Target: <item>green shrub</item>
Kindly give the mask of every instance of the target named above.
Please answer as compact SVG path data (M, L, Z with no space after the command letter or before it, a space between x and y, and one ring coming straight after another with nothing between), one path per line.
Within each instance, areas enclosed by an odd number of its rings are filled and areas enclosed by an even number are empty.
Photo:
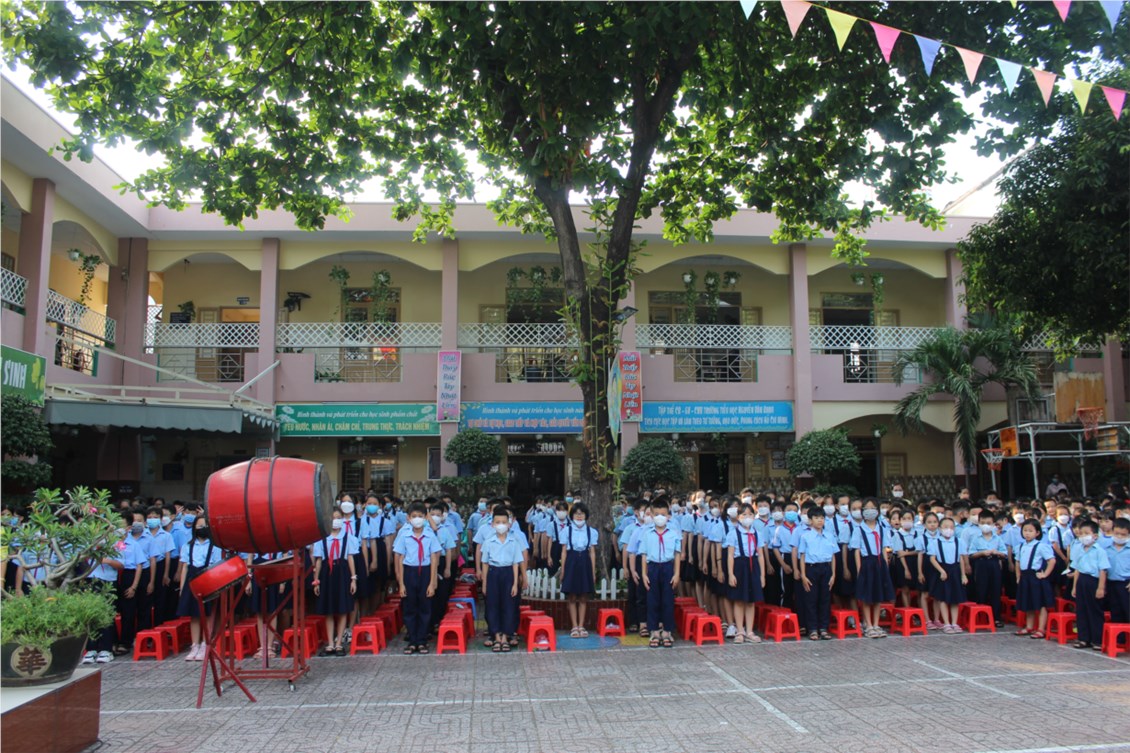
M627 454L622 469L625 480L642 488L677 485L685 480L686 472L683 458L669 441L656 438L642 441Z
M470 466L472 473L479 474L499 463L501 459L501 448L498 438L487 434L479 429L467 429L458 433L450 441L444 451L444 457L448 462Z
M847 437L845 429L835 428L809 432L799 439L787 452L786 462L789 473L795 477L806 472L816 478L817 484L827 483L835 477L842 476L852 477L858 474L860 469L860 459L858 453Z
M58 591L41 585L33 588L28 595L4 599L3 618L0 622L0 640L4 643L19 643L45 650L57 638L88 635L113 623L115 612L113 596L109 589L71 592Z

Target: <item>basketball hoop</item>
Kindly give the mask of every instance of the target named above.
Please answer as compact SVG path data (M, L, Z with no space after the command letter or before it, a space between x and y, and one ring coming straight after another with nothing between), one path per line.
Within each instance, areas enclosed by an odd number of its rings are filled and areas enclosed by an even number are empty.
M980 450L990 471L1001 471L1004 454L1002 448L990 448Z
M1093 437L1099 424L1103 419L1103 409L1098 407L1081 407L1076 410L1077 416L1084 429L1084 438L1088 440Z

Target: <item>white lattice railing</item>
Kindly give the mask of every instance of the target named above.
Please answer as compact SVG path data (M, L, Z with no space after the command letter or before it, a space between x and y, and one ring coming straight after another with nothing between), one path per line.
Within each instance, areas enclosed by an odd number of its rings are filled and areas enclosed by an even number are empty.
M823 350L912 350L922 343L934 337L940 329L929 327L883 327L861 326L831 326L811 325L810 330L811 347L814 351Z
M395 322L387 323L365 322L291 322L278 324L276 344L278 348L364 347L373 346L431 349L438 349L441 341L441 324L430 322Z
M116 332L116 321L54 291L49 290L47 296L46 320L86 334L98 340L111 344L115 342Z
M1055 352L1055 348L1049 344L1049 337L1046 333L1030 337L1023 346L1023 350L1027 352L1040 353L1050 353ZM1080 344L1074 350L1078 353L1096 353L1101 352L1102 346L1086 344Z
M0 275L0 298L4 304L21 308L25 307L26 293L28 283L27 279L7 269L2 269L2 275Z
M766 350L792 352L792 328L788 326L668 324L641 324L636 327L637 345L642 349L664 349L669 348L711 350Z
M152 342L154 348L228 348L251 349L258 347L259 323L229 322L227 323L194 323L180 324L158 323L149 325L153 332Z
M549 348L576 348L579 344L576 334L563 323L519 323L503 324L481 323L459 324L458 333L459 348L496 349L518 347Z

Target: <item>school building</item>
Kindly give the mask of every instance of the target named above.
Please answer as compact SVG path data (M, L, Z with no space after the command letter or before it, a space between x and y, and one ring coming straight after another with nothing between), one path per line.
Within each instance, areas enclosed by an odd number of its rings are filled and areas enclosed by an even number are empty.
M460 427L477 426L500 437L512 495L562 491L579 477L580 392L568 375L577 350L574 335L558 319L563 293L555 245L500 225L483 205L459 207L456 238L412 243L413 224L393 221L389 204L354 204L348 223L331 217L320 232L300 232L285 212L263 212L240 231L192 204L182 212L153 206L114 188L123 180L101 160L65 162L50 150L66 133L52 117L5 80L2 85L2 338L6 362L46 376L40 392L54 433L56 484L97 483L174 498L200 498L207 475L232 461L273 453L323 462L340 489L369 487L410 497L436 490L439 477L456 473L441 452ZM795 438L814 428L846 427L864 461L856 486L867 494L901 480L911 493L950 492L963 470L954 453L950 401L933 400L924 412L925 434L902 437L888 430L894 404L921 381L915 372L894 383L893 361L940 326L962 324L964 316L955 246L977 219L953 216L940 232L895 218L868 231L869 264L860 275L831 257L831 239L775 246L773 217L746 210L716 227L716 243L673 246L662 238L657 219L642 221L637 237L648 242L631 293L623 303L621 452L650 436L671 437L681 450L696 487L790 487L783 456ZM1127 402L1124 355L1115 343L1075 358L1070 368L1104 377L1108 418L1125 419ZM1017 409L1002 392L989 392L981 428L1003 426ZM1031 343L1050 386L1052 355Z

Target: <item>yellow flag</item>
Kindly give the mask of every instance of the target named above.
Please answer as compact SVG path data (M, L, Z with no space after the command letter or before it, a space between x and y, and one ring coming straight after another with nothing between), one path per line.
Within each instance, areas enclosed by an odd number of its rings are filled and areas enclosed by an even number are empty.
M1088 101L1093 85L1085 81L1072 79L1071 84L1075 96L1080 106L1081 112L1085 113Z
M840 12L825 8L828 19L834 31L839 49L842 50L851 31L858 18L853 16Z

